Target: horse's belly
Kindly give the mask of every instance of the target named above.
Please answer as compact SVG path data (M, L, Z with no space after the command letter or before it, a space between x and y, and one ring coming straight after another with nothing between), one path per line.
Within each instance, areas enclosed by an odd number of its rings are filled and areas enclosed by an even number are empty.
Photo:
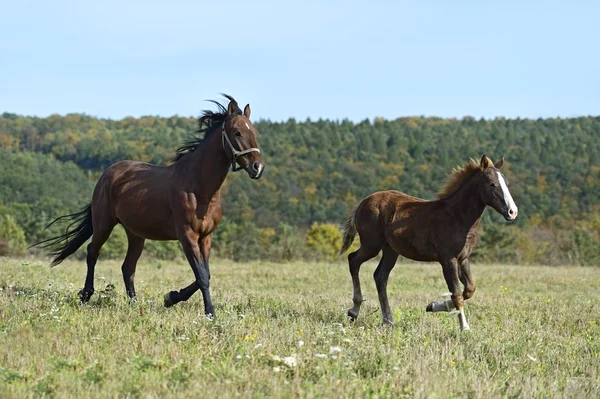
M417 237L397 231L391 234L386 237L387 242L397 253L406 258L417 261L432 262L438 260L437 252L432 248L424 237Z
M137 236L154 240L173 240L177 239L170 210L167 204L162 204L158 201L152 201L148 200L131 203L118 203L115 209L116 215L120 223L127 229Z

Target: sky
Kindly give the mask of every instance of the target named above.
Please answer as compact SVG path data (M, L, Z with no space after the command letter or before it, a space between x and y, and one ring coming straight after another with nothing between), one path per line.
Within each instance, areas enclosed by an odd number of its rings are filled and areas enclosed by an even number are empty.
M197 116L203 108L211 108L206 99L219 99L220 92L233 95L242 106L250 102L253 120L349 119L355 121L383 117L389 119L417 115L446 117L507 118L569 117L600 114L600 1L505 0L501 1L420 0L416 1L328 1L324 0L254 1L221 0L205 1L35 1L3 1L0 7L0 111L44 117L53 114L83 113L97 117L119 119L128 116Z

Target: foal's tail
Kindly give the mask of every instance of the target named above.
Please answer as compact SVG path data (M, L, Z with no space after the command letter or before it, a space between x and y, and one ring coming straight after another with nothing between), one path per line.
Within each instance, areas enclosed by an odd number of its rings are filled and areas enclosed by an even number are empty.
M50 266L55 266L59 264L83 245L85 241L91 237L93 233L92 217L91 204L89 204L79 212L59 217L49 224L46 229L59 220L67 219L71 221L64 234L38 242L31 247L38 246L42 248L56 247L56 249L49 254L54 257ZM77 225L72 229L70 228L74 225Z
M353 242L356 236L357 232L355 224L355 219L358 208L356 208L352 213L348 215L343 224L344 231L343 236L343 243L339 253L340 256L349 249Z

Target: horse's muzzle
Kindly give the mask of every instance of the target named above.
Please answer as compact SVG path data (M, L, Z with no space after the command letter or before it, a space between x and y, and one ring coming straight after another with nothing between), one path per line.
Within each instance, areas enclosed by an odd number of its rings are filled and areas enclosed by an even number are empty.
M251 164L249 164L246 168L247 173L249 174L250 178L254 179L258 179L261 177L264 170L264 165L262 162L256 161Z

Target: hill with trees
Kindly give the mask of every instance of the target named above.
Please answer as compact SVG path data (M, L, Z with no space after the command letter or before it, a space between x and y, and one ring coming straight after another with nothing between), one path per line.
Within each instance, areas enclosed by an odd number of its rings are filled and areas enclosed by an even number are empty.
M263 179L254 182L243 174L229 174L224 187L224 221L215 234L215 250L222 256L247 259L249 252L260 258L277 259L331 257L335 233L329 225L338 223L365 196L377 190L394 189L431 200L452 167L485 154L494 159L505 156L504 172L519 210L517 223L508 225L489 209L484 219L482 240L476 256L483 261L559 264L600 264L600 116L563 119L452 119L409 117L393 120L375 119L360 122L319 120L299 122L293 119L283 122L259 121L254 124L260 133L258 140L266 165ZM112 163L125 159L134 159L163 164L168 163L177 147L197 128L195 118L173 117L167 118L149 117L108 120L77 114L40 118L4 113L0 117L0 215L10 215L24 232L28 244L56 231L43 232L43 227L51 218L75 211L87 202L96 179ZM237 240L242 237L252 236L252 240Z

